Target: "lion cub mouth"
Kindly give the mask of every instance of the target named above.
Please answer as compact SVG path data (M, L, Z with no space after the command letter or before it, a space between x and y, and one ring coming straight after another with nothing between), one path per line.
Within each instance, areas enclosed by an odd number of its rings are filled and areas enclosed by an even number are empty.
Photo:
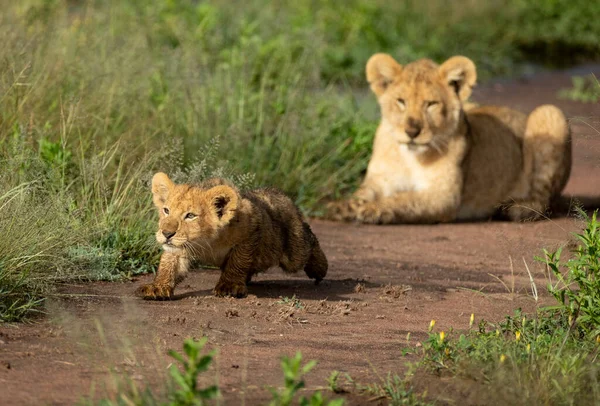
M171 243L164 243L163 245L162 243L162 247L165 252L169 252L174 253L180 252L184 249L181 247L176 246Z
M430 148L430 144L429 143L423 144L416 143L413 141L409 141L411 142L401 143L401 145L405 145L408 150L412 152L423 152L429 149Z

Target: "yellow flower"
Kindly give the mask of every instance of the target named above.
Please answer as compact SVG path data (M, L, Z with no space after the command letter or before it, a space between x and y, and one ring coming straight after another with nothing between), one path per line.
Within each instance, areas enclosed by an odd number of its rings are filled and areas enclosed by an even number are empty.
M445 338L445 333L446 332L442 331L439 333L440 341L441 342L443 342Z
M506 359L506 355L502 354L501 353L500 359L500 363L504 363Z
M470 317L470 319L469 326L472 327L474 323L474 313L472 313Z
M499 336L500 334L500 332L497 328L496 330L496 336Z
M435 325L436 321L432 319L430 322L429 326L429 330L427 331L431 332L433 329Z
M596 338L596 342L599 343L600 343L600 336L599 334Z
M520 331L516 331L515 333L516 341L520 341L521 337L521 333Z
M528 355L529 354L531 349L531 345L528 343L526 347L526 351Z

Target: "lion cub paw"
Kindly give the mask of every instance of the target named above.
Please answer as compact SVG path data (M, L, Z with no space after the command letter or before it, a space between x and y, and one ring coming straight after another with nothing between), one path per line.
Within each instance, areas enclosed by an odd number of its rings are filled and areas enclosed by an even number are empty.
M238 298L246 297L248 293L246 284L238 283L218 282L216 286L213 291L216 296L230 296Z
M326 215L328 219L336 221L347 221L351 216L351 212L349 209L349 204L345 200L340 202L332 202L327 204L326 208L327 210Z
M173 295L173 287L162 285L148 284L143 286L138 289L138 294L142 296L145 300L161 300L170 299Z
M393 222L394 218L393 211L388 209L379 207L374 203L369 203L357 208L357 219L362 222L368 224L388 224Z
M538 202L520 202L512 205L506 210L506 214L507 214L510 220L519 222L528 221L533 221L538 220L544 217L546 212L546 207L542 204Z
M357 213L365 204L369 204L366 200L359 198L354 197L350 199L336 202L332 202L327 205L327 217L332 220L341 221L352 221L357 220Z

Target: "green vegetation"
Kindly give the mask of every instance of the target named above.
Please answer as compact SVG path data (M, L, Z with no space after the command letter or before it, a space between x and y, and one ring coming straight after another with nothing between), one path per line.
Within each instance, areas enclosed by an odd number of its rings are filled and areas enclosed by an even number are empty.
M122 381L113 399L104 399L96 403L90 399L83 404L105 406L137 405L142 406L200 406L205 405L207 400L218 398L220 394L218 386L214 385L204 388L198 388L198 378L200 374L206 373L215 355L215 350L203 356L203 350L207 342L207 337L199 340L186 339L183 345L184 355L174 351L169 351L169 355L180 364L181 369L172 364L169 369L169 375L164 394L158 393L149 386L142 390L130 379ZM294 357L282 357L281 364L284 380L283 388L270 388L272 395L270 406L289 406L296 404L303 406L342 406L344 402L340 399L329 401L325 400L321 392L316 390L309 398L302 396L298 397L299 391L305 387L304 376L316 366L316 361L311 361L302 366L302 354L298 351Z
M281 365L284 376L284 386L282 389L270 388L272 395L272 401L268 404L271 406L291 406L296 398L300 389L305 388L305 383L303 377L317 365L316 361L311 361L302 366L302 356L300 352L297 352L294 357L283 357L281 361ZM340 406L344 403L342 399L338 399L331 401L325 401L320 391L315 391L310 398L300 397L297 403L301 406Z
M281 299L275 303L280 304L281 304L298 309L300 309L304 308L304 306L302 302L294 295L291 298L286 296L287 297L281 297Z
M206 404L206 400L214 399L219 396L219 388L215 385L204 388L198 388L197 377L202 373L206 372L212 362L215 352L213 351L205 355L201 355L208 339L204 338L198 340L186 339L183 344L184 355L174 351L169 351L169 355L180 364L182 370L175 365L171 365L169 369L170 378L166 386L166 401L160 400L162 395L156 393L148 386L141 392L134 382L129 379L119 387L114 399L104 399L96 403L101 406L123 405L157 406L161 405L168 406L201 406ZM91 405L95 403L91 400L86 403Z
M595 214L587 220L586 228L577 236L579 243L568 262L561 262L561 250L553 252L545 251L545 257L539 259L546 263L555 280L551 280L548 289L557 302L554 306L540 307L534 315L528 316L519 310L499 323L480 322L478 328L473 328L473 317L469 329L465 334L434 332L432 323L428 339L423 343L421 365L430 371L460 377L471 383L470 390L476 400L485 403L490 400L489 394L493 394L494 401L504 404L551 404L555 405L596 404L600 401L600 369L596 362L600 347L600 264L598 256L600 252L600 225ZM537 288L532 283L532 293L537 302ZM481 382L473 388L473 382Z
M514 72L532 54L536 59L554 44L588 58L600 55L600 22L588 16L600 14L594 2L558 0L541 4L532 0L450 3L437 0L396 2L352 0L342 6L332 1L271 2L252 0L241 5L235 1L203 2L188 0L108 0L27 0L2 2L0 64L0 231L6 237L0 244L0 321L20 320L37 308L53 283L75 278L84 280L121 278L155 269L159 251L153 242L154 216L147 184L154 170L163 170L178 179L195 181L214 175L229 177L242 186L274 185L289 193L307 214L320 215L324 201L352 191L365 168L376 123L374 98L366 105L350 85L366 90L363 75L365 60L376 51L392 52L402 63L425 56L440 60L460 52L476 60L482 78Z
M204 399L211 399L217 397L219 393L218 387L213 385L207 388L201 389L197 389L197 378L200 373L206 371L213 358L214 351L207 355L200 356L200 353L208 339L203 338L197 342L189 339L185 341L183 346L185 355L189 358L187 360L180 354L175 351L170 351L169 355L181 363L183 367L183 373L177 367L172 365L169 370L172 380L179 388L171 392L172 404L181 405L202 405Z
M590 75L586 76L575 76L571 78L572 82L572 88L562 89L558 95L561 98L587 103L596 103L600 101L600 83L594 75Z
M412 374L409 368L409 372L406 377L402 378L397 375L388 374L385 378L382 378L380 383L368 384L364 386L358 386L359 391L366 395L375 396L378 398L385 398L389 400L388 406L429 406L433 404L426 400L426 394L417 394L411 384Z

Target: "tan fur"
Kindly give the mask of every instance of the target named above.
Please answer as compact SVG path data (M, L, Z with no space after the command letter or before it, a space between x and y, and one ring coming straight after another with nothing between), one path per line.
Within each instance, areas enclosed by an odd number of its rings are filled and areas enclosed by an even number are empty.
M260 189L242 194L233 186L220 179L212 179L200 185L174 184L165 173L156 173L152 181L153 201L159 212L159 223L156 238L164 250L154 282L139 289L145 299L162 299L172 297L175 286L184 278L192 260L197 260L206 265L213 265L221 268L222 274L214 290L215 295L241 297L247 294L247 284L255 273L279 266L286 272L296 272L303 269L309 278L315 279L316 284L325 277L328 267L327 260L308 224L303 221L302 215L290 199L276 189Z
M329 204L329 216L334 219L378 224L397 223L425 223L485 219L500 211L513 220L536 219L544 215L551 200L559 196L569 177L571 166L571 136L565 117L559 109L550 105L540 106L528 116L505 107L477 106L466 102L476 81L476 68L472 61L462 56L454 56L439 66L430 60L419 60L403 67L387 54L374 54L368 62L366 69L367 79L380 104L382 118L375 137L373 151L363 183L350 200Z

